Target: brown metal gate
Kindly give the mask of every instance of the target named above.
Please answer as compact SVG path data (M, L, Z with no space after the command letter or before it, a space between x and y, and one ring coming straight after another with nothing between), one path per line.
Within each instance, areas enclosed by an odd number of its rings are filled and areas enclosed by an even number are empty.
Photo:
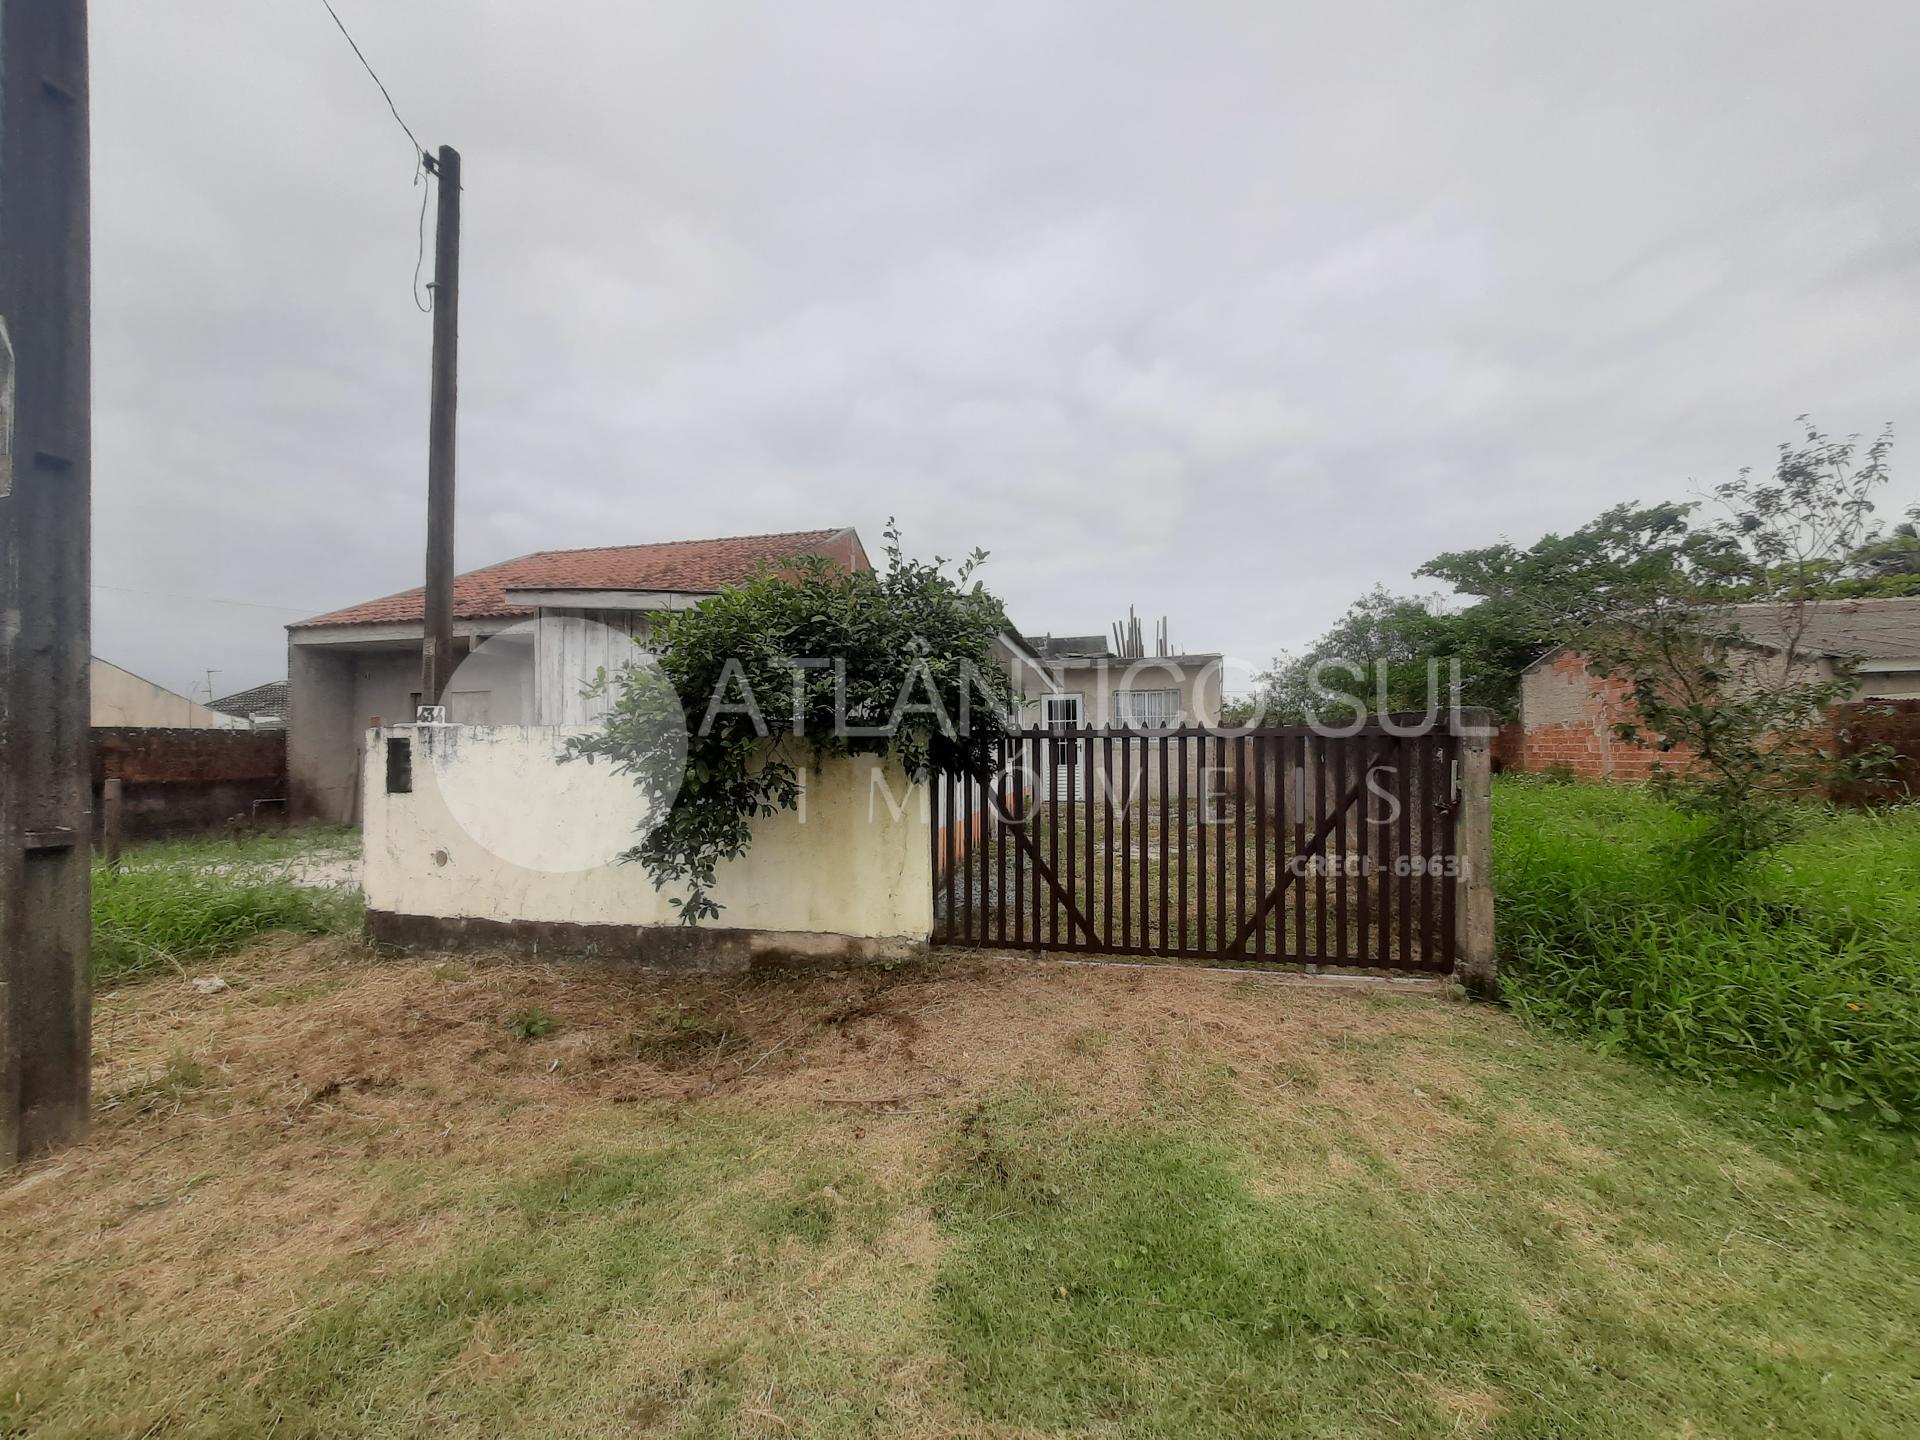
M1407 736L1373 727L1337 738L1290 726L1231 733L1191 728L1152 730L1055 727L1008 732L1000 770L989 782L942 774L931 779L935 943L1238 963L1256 962L1433 971L1453 969L1460 866L1456 843L1458 739L1442 730Z

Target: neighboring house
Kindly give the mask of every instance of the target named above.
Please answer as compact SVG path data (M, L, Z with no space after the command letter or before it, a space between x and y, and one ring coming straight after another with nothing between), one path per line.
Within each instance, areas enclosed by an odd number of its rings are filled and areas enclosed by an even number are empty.
M1052 685L1044 698L1040 724L1164 728L1218 725L1222 695L1222 656L1217 653L1141 656L1117 655L1105 636L1028 636L1024 640L1051 677Z
M1136 628L1130 654L1118 653L1104 636L1026 636L1026 644L1046 668L1052 684L1022 721L1054 728L1122 728L1146 731L1219 725L1222 692L1222 655L1215 653L1141 655ZM1094 796L1104 789L1121 796L1136 788L1156 798L1160 792L1159 776L1147 774L1147 741L1088 739L1050 742L1044 759L1056 795ZM1198 746L1185 758L1190 782L1200 794L1202 760ZM1169 786L1178 780L1178 768L1167 779Z
M1504 768L1530 771L1563 766L1581 779L1629 781L1645 779L1657 763L1673 764L1676 757L1617 740L1613 727L1632 716L1631 686L1623 679L1595 676L1580 653L1562 646L1539 658L1522 673L1519 722L1503 727L1495 752ZM1798 644L1797 679L1831 678L1838 658L1852 659L1857 670L1853 701L1920 701L1920 597L1819 601L1810 606ZM1761 659L1783 656L1788 642L1779 606L1732 606L1733 621Z
M460 575L453 584L456 672L445 698L449 722L487 725L585 723L577 676L628 659L631 640L644 643L655 614L686 609L760 571L817 556L851 571L871 568L859 536L851 527L788 533L540 552ZM424 619L424 590L417 588L289 625L289 786L294 818L349 823L357 818L359 740L369 725L413 722L418 703ZM599 627L556 631L563 645L589 647L594 653L537 655L525 630L488 649L474 666L458 664L480 644L530 620L568 617L596 621Z
M285 680L276 680L211 701L207 708L248 721L254 728L285 727L289 709L289 683Z
M246 729L246 722L216 711L97 657L92 658L90 671L91 705L90 724L94 727L181 728L196 729Z

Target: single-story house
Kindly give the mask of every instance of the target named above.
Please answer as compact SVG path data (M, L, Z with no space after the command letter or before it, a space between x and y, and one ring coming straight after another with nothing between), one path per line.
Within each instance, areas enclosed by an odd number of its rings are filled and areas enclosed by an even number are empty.
M458 576L453 585L456 670L444 698L449 722L480 725L587 723L600 713L580 697L580 677L622 663L628 640L644 642L655 614L686 609L768 567L816 556L852 572L872 568L857 531L846 528L535 553ZM360 740L369 726L413 722L420 699L420 658L424 625L424 591L417 588L289 625L288 789L294 818L349 824L358 819ZM1036 697L1054 688L1054 672L1016 633L1002 636L1001 651L1019 693ZM535 637L515 629L531 619L568 617L594 621L598 626L553 632L554 653L535 655ZM1022 717L1036 723L1042 710L1036 698ZM460 663L489 640L477 661Z
M444 697L450 722L482 725L583 723L576 676L625 659L612 649L623 636L644 642L654 614L686 609L768 567L816 556L851 570L871 568L863 546L852 527L797 532L539 552L459 575L452 584L455 675ZM419 702L425 590L416 588L289 625L289 786L293 817L347 824L357 819L359 741L369 725L413 722ZM605 628L579 631L584 641L605 647L601 655L544 657L509 655L512 639L474 666L459 666L480 644L528 621L551 617L579 617Z
M1674 757L1617 740L1613 727L1632 717L1631 687L1622 679L1595 675L1579 651L1561 646L1540 657L1522 673L1518 722L1504 727L1494 751L1503 768L1530 771L1562 766L1583 780L1643 781L1657 763L1674 764ZM1798 673L1809 679L1831 677L1843 656L1855 664L1854 702L1920 702L1920 597L1816 601L1807 608L1798 641ZM1731 606L1731 620L1759 657L1784 656L1790 640L1780 607L1771 605Z

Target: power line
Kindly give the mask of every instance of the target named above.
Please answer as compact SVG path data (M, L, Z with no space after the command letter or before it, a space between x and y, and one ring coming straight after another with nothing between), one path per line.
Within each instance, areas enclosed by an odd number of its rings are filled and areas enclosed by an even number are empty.
M435 170L434 162L400 114L390 93L342 21L330 0L321 0L333 21L384 98L393 117L411 142L415 157L414 185L421 186L424 180L417 232L416 262L411 291L413 302L422 313L430 313L432 309L432 286L428 287L426 304L421 302L419 277L424 261L424 222L427 200Z
M323 607L294 607L253 602L239 601L167 592L158 592L111 585L93 582L92 589L138 596L145 598L161 598L196 603L309 615L319 613Z
M321 0L339 30L370 77L379 89L396 121L406 134L418 156L424 156L426 151L400 114L389 91L366 58L335 10L330 0Z

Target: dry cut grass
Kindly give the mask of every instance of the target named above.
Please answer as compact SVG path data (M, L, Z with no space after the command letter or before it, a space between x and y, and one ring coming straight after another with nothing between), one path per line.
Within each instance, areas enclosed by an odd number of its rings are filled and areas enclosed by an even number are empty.
M219 994L171 977L100 997L94 1137L0 1182L0 1434L749 1435L1618 1434L1882 1433L1913 1395L1896 1356L1920 1316L1912 1265L1920 1213L1910 1173L1827 1139L1789 1143L1664 1083L1520 1029L1499 1012L1431 997L1328 992L1248 979L965 957L882 973L672 979L470 957L384 960L350 941L280 939L223 962ZM537 1008L552 1032L519 1040L510 1022Z

